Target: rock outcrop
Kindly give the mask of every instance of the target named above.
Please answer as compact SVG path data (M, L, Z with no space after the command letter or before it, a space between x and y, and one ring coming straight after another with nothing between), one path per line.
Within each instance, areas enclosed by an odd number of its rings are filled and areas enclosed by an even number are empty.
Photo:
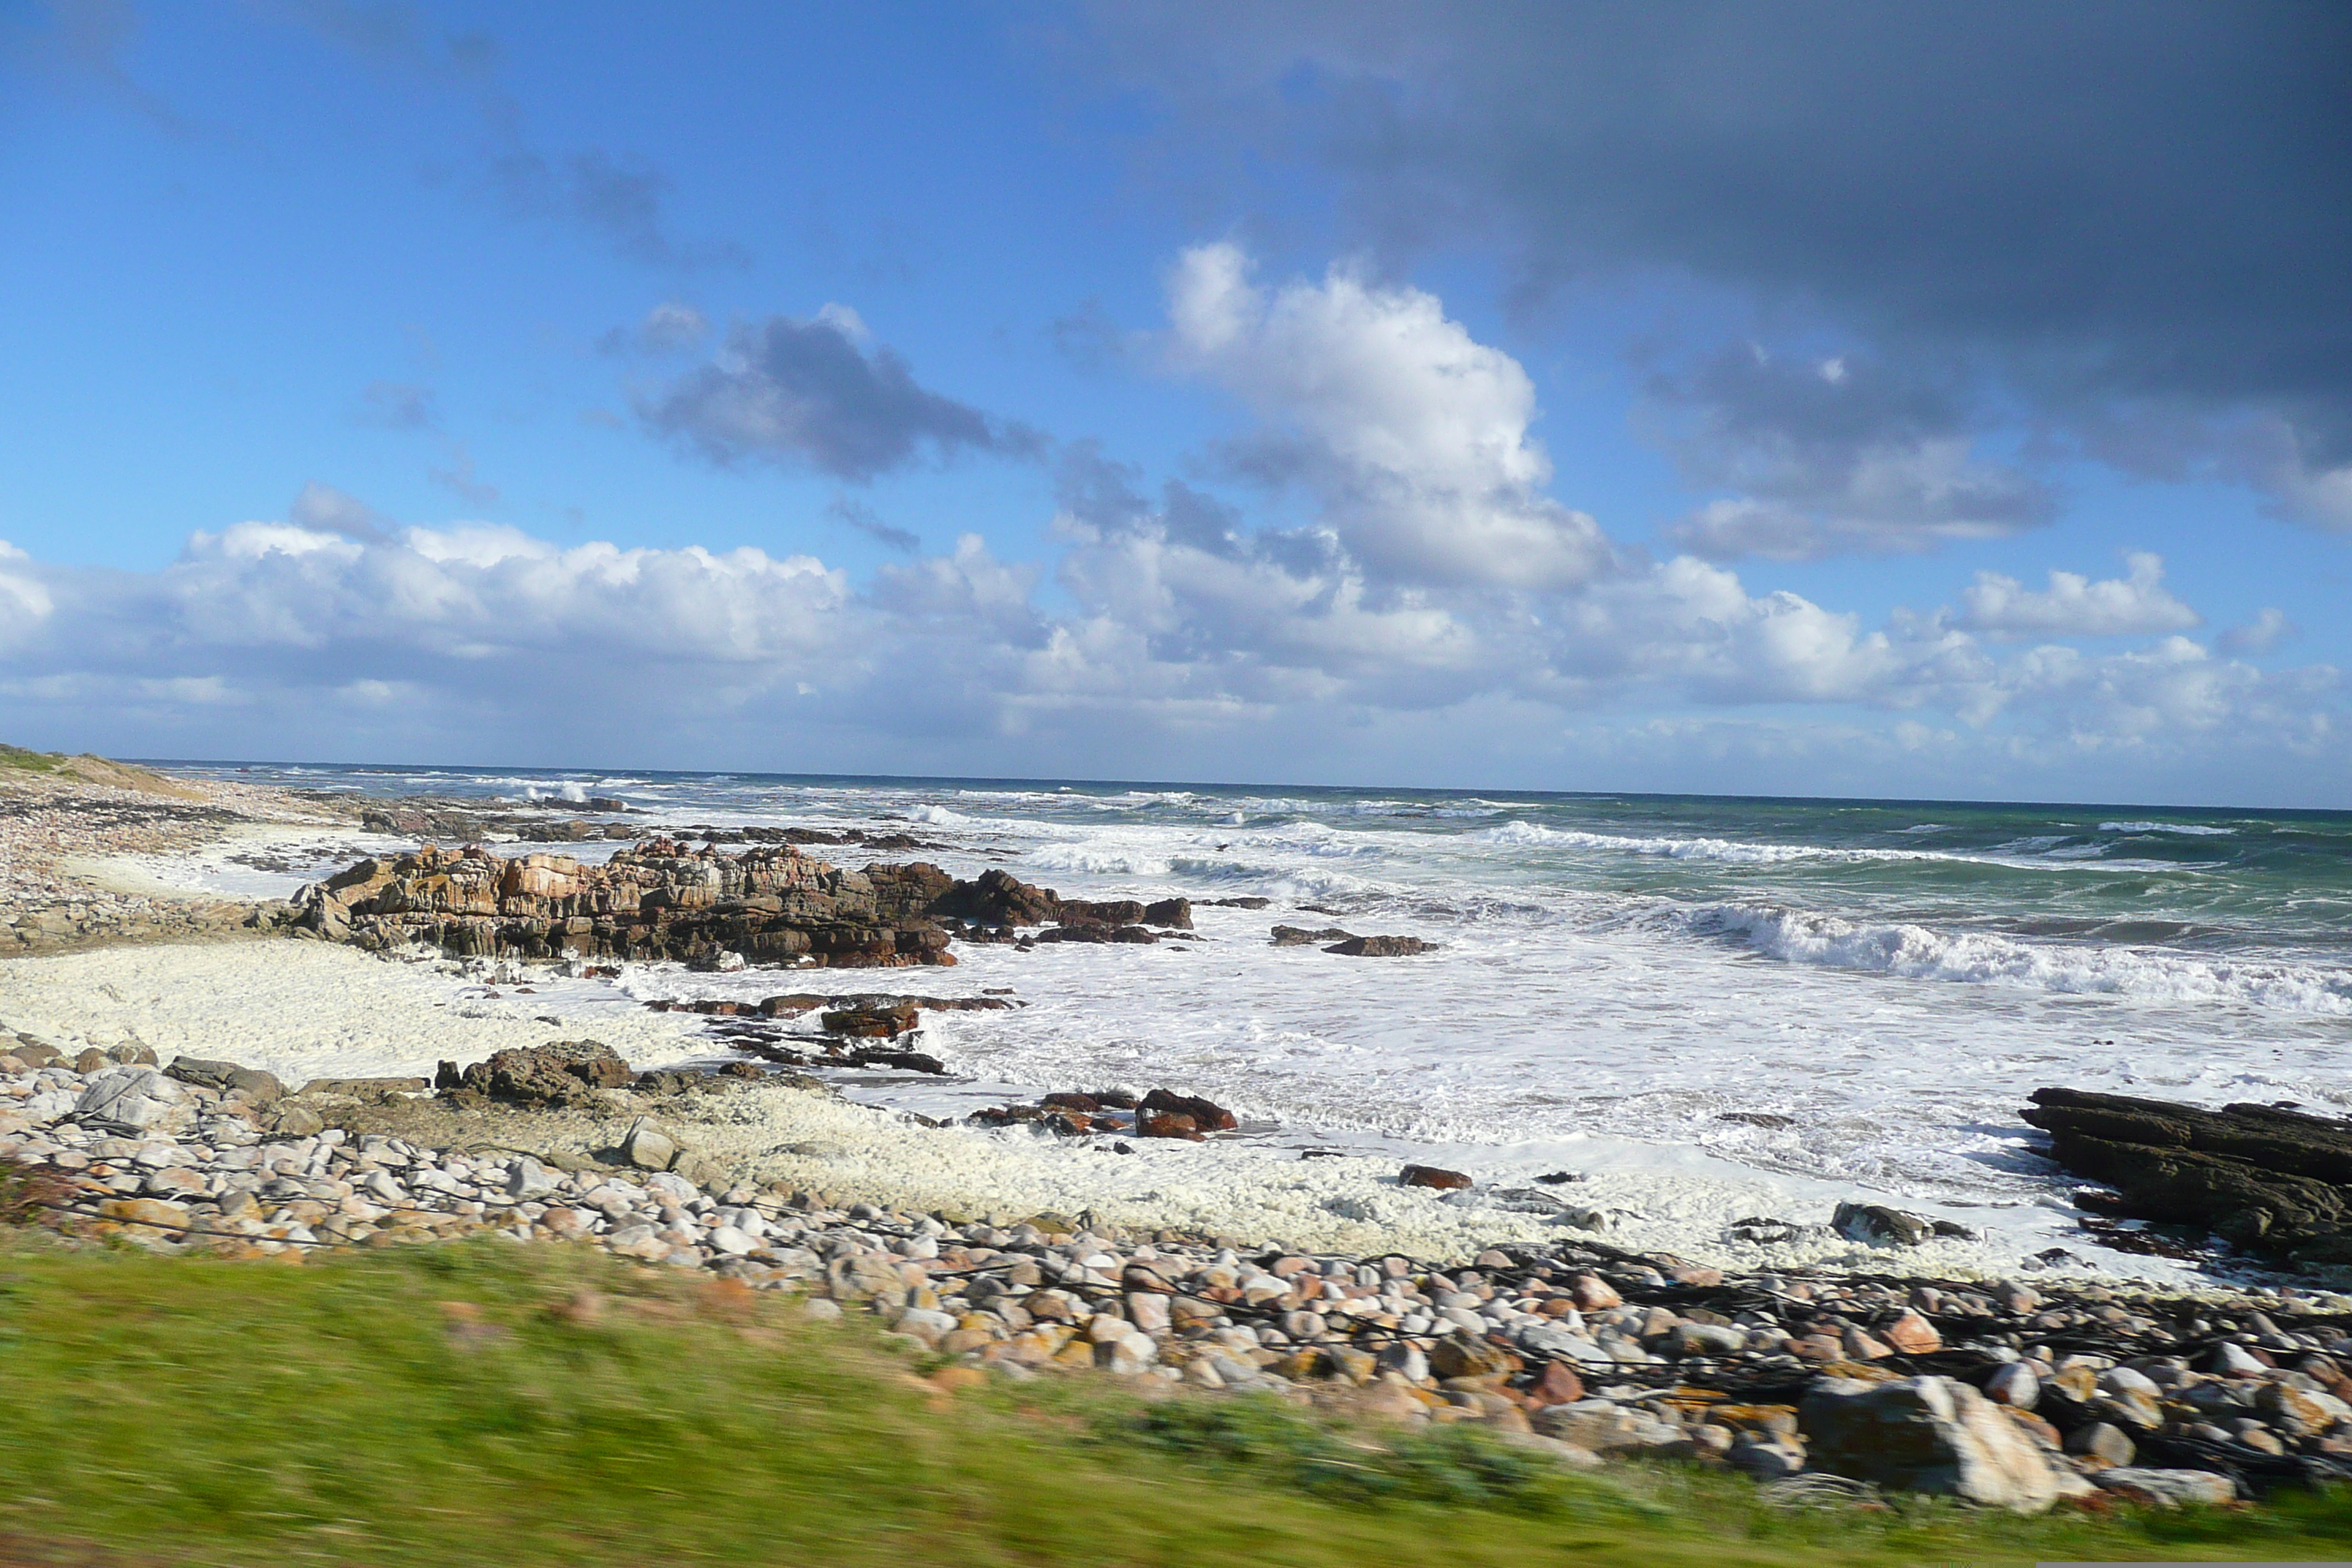
M469 1091L494 1099L549 1106L592 1104L596 1089L628 1087L637 1077L616 1053L598 1040L556 1041L544 1047L499 1050L485 1061L459 1069L454 1062L441 1062L435 1087L445 1090Z
M430 847L392 859L366 859L306 891L307 923L322 935L373 948L418 942L462 955L704 960L735 952L754 963L798 962L845 968L952 963L948 932L922 910L959 885L931 866L879 867L882 878L834 867L782 844L730 854L656 838L593 866L547 853L504 859L478 847L453 852Z
M2035 1091L2023 1119L2052 1134L2051 1157L2070 1173L2116 1187L2115 1207L2128 1216L2210 1231L2241 1247L2302 1266L2352 1264L2352 1122L2256 1104L2230 1104L2219 1111L2181 1104L2052 1088Z

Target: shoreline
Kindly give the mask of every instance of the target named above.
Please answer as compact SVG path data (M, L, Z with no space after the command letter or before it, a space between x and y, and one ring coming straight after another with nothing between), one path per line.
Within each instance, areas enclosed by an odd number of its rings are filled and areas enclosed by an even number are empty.
M1196 1190L1249 1188L1303 1236L1338 1236L1366 1243L1383 1225L1460 1238L1525 1239L1530 1217L1498 1210L1487 1198L1562 1166L1582 1179L1549 1194L1611 1217L1616 1238L1739 1270L1816 1266L1946 1276L2054 1276L2180 1287L2216 1278L2208 1268L2105 1248L2047 1196L1951 1203L1853 1179L1779 1172L1703 1148L1589 1134L1511 1145L1353 1133L1307 1124L1263 1128L1213 1143L1202 1167L1139 1140L1143 1153L1117 1157L1049 1139L1012 1145L963 1133L963 1177L933 1176L927 1190L961 1202L977 1183L1038 1183L1037 1170L1060 1165L1065 1174L1040 1187L1039 1207L1075 1201L1072 1185L1089 1186L1133 1224L1184 1215ZM636 1003L651 994L735 995L821 983L844 991L884 984L835 973L692 974L675 965L634 966L622 984L534 975L529 991L495 1001L444 973L424 985L352 984L393 972L347 969L304 981L333 944L257 945L246 956L155 958L161 984L241 998L235 1015L263 1009L302 1020L337 1017L339 1047L257 1060L296 1081L321 1076L430 1073L434 1061L542 1043L550 1032L596 1035L640 1067L699 1058L706 1066L759 1052L730 1019L646 1013ZM66 868L123 872L119 881L168 887L163 872L239 842L257 849L287 842L339 853L393 843L362 817L405 812L408 824L453 816L446 802L341 801L205 780L167 780L178 803L194 794L217 816L163 833L110 827L107 840L86 829ZM128 944L111 931L58 941L49 951L100 952L122 945L184 946L281 934L299 912L278 900L222 904L194 893L158 913ZM1081 1085L834 1070L824 1074L853 1099L936 1120ZM1844 1203L1882 1204L1979 1232L1980 1245L1935 1238L1922 1247L1889 1249L1833 1233L1825 1222ZM253 1019L239 1016L164 1026L156 1046L204 1056L255 1054ZM1422 1216L1430 1201L1395 1185L1394 1170L1407 1161L1471 1171L1483 1191ZM1006 949L966 946L967 965L900 988L977 991L989 977L1018 989L1034 970L986 973ZM543 831L583 801L504 805L470 802L471 826L503 811L502 826ZM58 971L60 987L100 998L85 1022L103 1045L123 1037L130 1013L101 999L118 977L84 984ZM367 1017L401 1012L438 1018L439 1043L393 1049ZM1753 1216L1774 1221L1773 1245L1751 1246L1727 1227ZM889 1160L855 1155L876 1172L863 1195L891 1200ZM1149 958L1124 949L1056 948L1046 952L1107 962ZM1179 1064L1144 1060L1136 1075L1175 1074L1177 1092L1196 1092ZM924 1013L925 1035L955 1039L961 1016ZM0 969L0 1020L25 1010ZM449 1032L445 1026L469 1014L499 1026ZM50 782L52 797L104 787ZM2251 1262L2230 1271L2243 1279L2268 1277ZM574 838L599 836L593 826L570 827ZM1143 1173L1172 1160L1165 1178Z
M1307 1129L1263 1127L1201 1137L1056 1138L1034 1122L986 1131L905 1108L926 1092L969 1103L1013 1087L772 1065L829 1037L648 1003L685 981L826 988L793 1004L883 1013L912 973L814 968L694 975L675 963L522 963L322 941L317 899L246 908L247 942L107 942L0 963L0 1151L68 1237L257 1258L483 1236L574 1244L879 1313L909 1348L1010 1379L1093 1369L1160 1390L1348 1398L1409 1424L1473 1423L1584 1468L1622 1454L1729 1466L1762 1481L1826 1472L1949 1491L1940 1479L1881 1469L1852 1433L1877 1419L1923 1420L2001 1476L1956 1484L1963 1497L2031 1512L2098 1491L2146 1502L2210 1501L2352 1471L2352 1297L2153 1263L2101 1272L2038 1266L2028 1231L1892 1238L1857 1207L1883 1196L1854 1182L1794 1182L1693 1150L1584 1140L1582 1168L1542 1192L1494 1173L1560 1147L1415 1146L1413 1157L1485 1168L1451 1191L1401 1181L1396 1148L1330 1149ZM113 848L129 861L349 831L350 816L268 825L249 799L242 815L175 821ZM921 969L920 989L979 995L1009 944L979 942L974 965ZM80 845L47 874L107 873ZM1838 1226L1760 1220L1838 1205ZM2066 1215L2022 1204L2010 1219L2063 1226Z

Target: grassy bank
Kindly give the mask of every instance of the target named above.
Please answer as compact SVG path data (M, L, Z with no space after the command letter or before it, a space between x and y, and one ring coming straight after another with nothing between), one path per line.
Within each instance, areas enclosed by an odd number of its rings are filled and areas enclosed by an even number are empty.
M0 1245L0 1563L665 1564L684 1563L1444 1564L2003 1563L2056 1559L2336 1558L2352 1552L2352 1500L2299 1499L2260 1510L2012 1521L1913 1499L1876 1511L1770 1507L1738 1479L1662 1468L1579 1478L1458 1431L1379 1445L1266 1402L1186 1400L1150 1407L1090 1377L942 1392L856 1328L803 1324L781 1300L562 1249L493 1243L324 1258L301 1268Z

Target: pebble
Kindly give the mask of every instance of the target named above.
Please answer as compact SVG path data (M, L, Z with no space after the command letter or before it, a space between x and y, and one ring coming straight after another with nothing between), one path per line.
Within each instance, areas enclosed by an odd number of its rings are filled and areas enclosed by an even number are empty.
M1003 1225L746 1186L706 1190L676 1169L567 1170L527 1153L477 1157L325 1127L299 1096L271 1103L106 1055L85 1074L25 1046L0 1059L0 1157L36 1162L66 1188L76 1215L52 1217L71 1234L246 1256L299 1256L317 1246L383 1246L495 1231L520 1239L567 1241L801 1294L813 1321L861 1307L955 1367L1020 1377L1081 1369L1215 1394L1371 1400L1386 1419L1473 1423L1582 1465L1597 1455L1642 1454L1728 1467L1764 1481L1806 1473L1825 1431L1857 1395L1901 1383L1955 1443L1993 1443L2036 1507L2085 1483L2155 1504L2233 1496L2228 1476L2133 1465L2179 1438L2352 1476L2352 1405L2339 1364L2352 1341L2329 1320L2352 1303L2334 1295L2160 1302L2106 1291L1958 1282L1891 1284L1832 1275L1729 1279L1669 1257L1638 1259L1585 1241L1486 1250L1468 1268L1246 1249L1226 1238L1108 1237L1061 1215ZM628 1138L643 1160L679 1157L673 1133L640 1121Z

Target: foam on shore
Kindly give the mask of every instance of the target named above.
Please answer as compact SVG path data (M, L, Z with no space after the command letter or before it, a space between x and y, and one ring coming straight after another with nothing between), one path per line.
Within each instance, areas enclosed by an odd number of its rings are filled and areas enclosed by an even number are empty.
M684 1129L707 1153L745 1173L904 1207L1020 1215L1053 1210L1146 1229L1171 1226L1327 1250L1462 1258L1490 1244L1590 1235L1558 1219L1508 1211L1485 1193L1457 1198L1397 1185L1393 1152L1305 1159L1297 1151L1233 1142L1191 1144L1137 1140L1132 1154L1016 1131L928 1127L887 1110L777 1086L749 1087L690 1102ZM71 1046L143 1042L166 1062L176 1055L234 1059L297 1084L320 1077L428 1076L438 1060L476 1061L498 1049L593 1035L640 1068L730 1055L685 1016L650 1013L615 986L534 973L528 991L472 984L441 962L401 962L322 942L251 942L203 946L125 948L0 964L0 1022ZM2060 1243L2108 1274L2171 1281L2195 1278L2179 1266L2089 1247L2064 1213L2036 1204L1948 1211L1980 1235L1895 1252L1862 1246L1818 1228L1838 1200L1889 1201L1946 1215L1947 1210L1836 1183L1763 1173L1690 1149L1589 1137L1509 1147L1433 1144L1420 1157L1517 1184L1551 1163L1570 1162L1584 1180L1555 1190L1574 1205L1612 1214L1611 1243L1740 1269L1811 1267L1958 1276L2036 1270L2032 1254ZM612 1121L550 1113L542 1123L549 1145L591 1153L612 1140ZM1790 1243L1757 1247L1731 1237L1731 1221L1767 1215L1815 1226Z

